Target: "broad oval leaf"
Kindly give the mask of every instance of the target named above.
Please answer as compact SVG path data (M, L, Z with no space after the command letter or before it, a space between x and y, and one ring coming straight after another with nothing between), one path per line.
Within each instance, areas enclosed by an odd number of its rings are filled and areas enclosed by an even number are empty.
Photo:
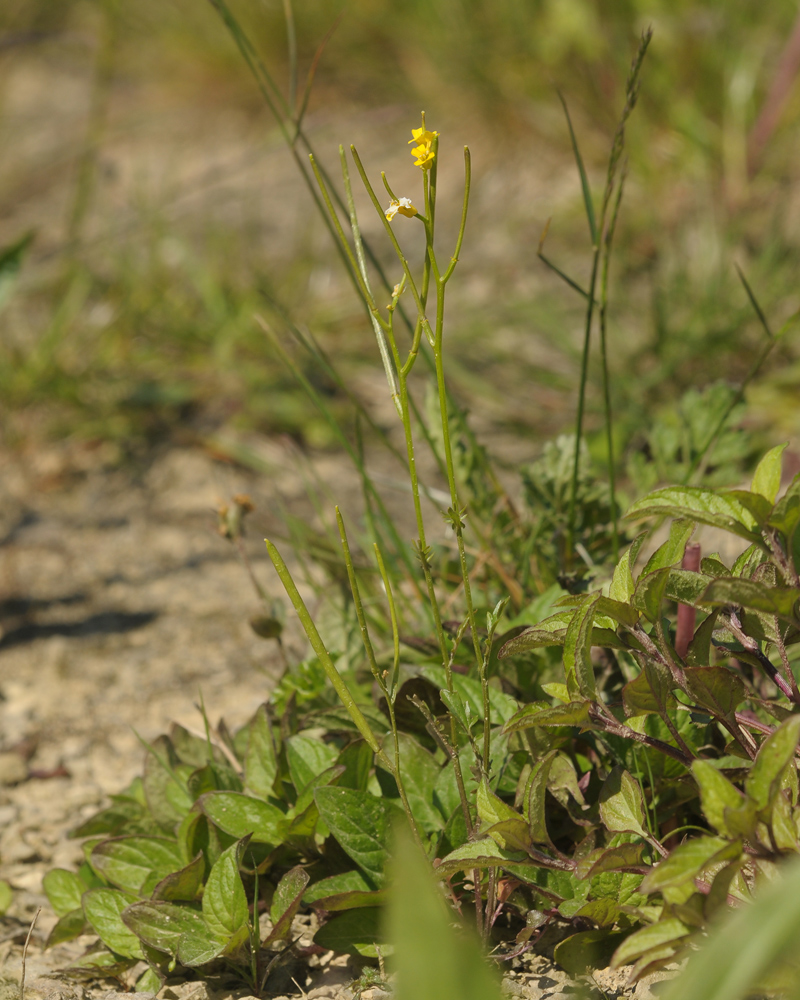
M279 882L274 893L270 913L273 926L264 945L288 938L291 929L292 921L298 910L310 878L306 870L301 866L296 866L284 875Z
M621 767L617 766L610 773L601 790L599 804L601 820L607 829L612 832L631 832L643 837L647 836L644 826L645 817L642 791L637 781Z
M91 867L114 886L138 895L149 887L148 895L157 882L184 866L184 860L180 847L176 841L158 837L123 836L102 841L93 848L90 859Z
M126 907L122 913L122 918L127 927L141 939L148 946L176 958L180 938L185 935L202 938L208 934L202 914L199 909L162 900L137 902Z
M688 692L700 706L717 716L729 717L745 697L745 688L742 679L726 667L687 667L684 672Z
M274 805L238 792L222 792L218 791L205 794L197 802L205 815L218 827L226 833L239 839L251 834L253 842L270 844L276 846L282 842L288 825L287 817Z
M381 925L381 909L369 907L345 911L323 925L316 933L314 939L315 944L325 949L330 949L340 954L354 954L373 959L378 957L378 948L383 956L391 953L391 946L382 944Z
M640 891L647 894L690 882L696 877L712 862L731 860L740 856L742 851L741 841L731 841L721 837L701 836L692 839L674 849L670 855L645 876Z
M43 888L54 911L58 917L62 917L80 908L82 896L87 887L74 872L64 869L56 868L47 872L43 879Z
M691 929L676 917L671 917L645 927L633 933L622 943L614 954L612 961L612 967L616 968L630 963L652 949L659 948L667 944L677 944L690 934Z
M352 789L327 786L316 790L315 798L320 814L343 849L379 887L383 884L385 864L388 858L388 844L392 811L385 800L377 798L369 793Z
M751 513L736 500L702 488L689 486L673 486L654 491L634 503L626 513L625 517L636 518L670 515L721 528L750 541L760 541L760 537L752 530L754 523Z
M692 771L700 790L702 813L719 834L731 836L735 833L730 829L725 815L727 810L738 810L743 804L744 800L742 795L729 780L710 764L702 760L695 760L692 764Z
M227 952L233 951L248 935L248 906L243 884L239 871L239 858L244 843L240 840L223 852L212 867L207 880L202 899L202 911L204 920L211 936L219 941Z
M117 955L127 958L138 959L144 958L139 939L124 923L121 916L122 912L131 902L130 897L116 889L100 888L89 890L83 894L82 905L87 921L106 946Z

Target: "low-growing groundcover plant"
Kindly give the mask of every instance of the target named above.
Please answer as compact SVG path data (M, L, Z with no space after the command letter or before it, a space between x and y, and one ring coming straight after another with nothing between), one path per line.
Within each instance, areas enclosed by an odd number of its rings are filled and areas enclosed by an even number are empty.
M275 965L297 948L293 919L302 911L318 915L313 950L352 954L382 967L397 944L400 997L424 997L407 956L429 933L443 945L421 965L440 996L490 997L495 988L488 971L455 981L470 944L450 937L449 920L467 923L504 959L536 947L554 923L570 928L554 955L574 975L605 964L632 965L634 978L673 960L699 941L718 912L749 901L761 882L776 879L783 856L800 853L797 759L800 719L795 649L800 633L800 476L781 494L781 445L761 458L748 491L697 484L727 440L743 388L688 422L683 447L670 447L668 432L653 436L685 481L642 495L620 519L606 343L608 265L624 182L624 132L636 99L649 33L635 56L598 213L573 135L592 241L592 276L588 290L567 278L587 303L576 434L553 441L524 477L526 511L509 500L446 386L445 301L465 233L471 185L468 149L460 228L444 252L435 238L439 136L423 118L410 141L421 190L376 192L356 148L340 149L343 198L313 155L310 166L332 235L372 325L400 425L417 533L413 546L401 538L366 467L360 431L354 443L336 426L364 488L365 526L351 545L343 514L335 510L340 554L319 547L317 555L341 601L337 648L326 643L320 616L312 617L278 548L268 540L269 555L314 651L306 661L290 664L270 699L234 734L221 724L203 740L178 725L148 746L144 774L77 830L86 854L80 870L48 872L44 887L59 918L49 943L69 940L91 927L100 940L74 971L99 976L135 975L137 990L158 989L166 977L226 969L261 994ZM605 406L607 474L595 471L583 434L588 354L595 320L599 320ZM396 282L386 281L362 235L350 178L353 166L397 256ZM447 487L446 538L434 542L423 512L435 494L419 479L416 450L420 441L432 451ZM698 524L734 535L744 551L730 564L690 542ZM238 541L248 502L240 497L224 513L223 533ZM267 92L263 72L222 0L214 0ZM266 638L280 638L281 618L270 607L253 625ZM421 239L416 272L402 247L416 235ZM411 390L412 378L431 386L427 408ZM670 518L667 538L653 550L652 531ZM753 375L776 340L757 306L768 340ZM325 402L306 380L304 388L326 416Z

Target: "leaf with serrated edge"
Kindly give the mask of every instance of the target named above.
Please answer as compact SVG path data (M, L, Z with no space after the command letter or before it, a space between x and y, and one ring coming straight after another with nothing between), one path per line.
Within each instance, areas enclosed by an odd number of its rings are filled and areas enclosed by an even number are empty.
M673 486L657 490L638 500L628 510L625 516L631 518L669 515L719 527L752 541L758 540L752 529L753 519L749 512L736 500L699 487L683 486Z
M756 760L750 769L745 780L745 792L754 802L760 813L766 818L780 789L784 772L793 759L800 735L800 716L794 715L781 724L763 743L758 753Z
M753 580L747 580L736 578L719 578L712 581L702 596L702 602L711 605L722 605L729 604L743 607L749 610L777 616L790 622L797 623L796 607L800 596L800 588L775 587Z
M604 784L600 794L600 816L605 827L612 832L630 832L646 838L644 826L644 804L641 789L637 781L624 769L617 766L610 773Z

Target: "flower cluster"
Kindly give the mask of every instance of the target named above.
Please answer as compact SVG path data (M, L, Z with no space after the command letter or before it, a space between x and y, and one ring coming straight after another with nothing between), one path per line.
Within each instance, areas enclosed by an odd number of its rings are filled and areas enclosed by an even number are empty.
M410 218L418 214L418 211L407 197L402 197L397 200L393 199L385 213L387 220L391 221L397 213Z
M410 153L415 157L414 165L419 167L424 170L429 169L435 157L435 152L433 148L434 140L440 133L430 131L425 128L424 119L423 115L423 123L421 128L412 130L413 139L409 140L409 144L417 143Z

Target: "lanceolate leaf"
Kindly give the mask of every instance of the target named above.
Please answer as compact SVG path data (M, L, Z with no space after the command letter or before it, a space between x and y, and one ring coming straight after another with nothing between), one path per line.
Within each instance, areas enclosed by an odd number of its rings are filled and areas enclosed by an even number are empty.
M702 597L703 604L722 605L729 604L743 607L747 609L777 616L793 623L798 623L797 603L800 598L800 588L773 587L757 581L732 578L720 578L711 582Z
M732 860L739 857L742 849L740 841L731 841L721 837L700 836L690 840L674 849L666 859L658 864L643 880L641 888L642 893L650 893L670 887L682 885L700 875L705 867L712 862Z
M662 920L655 924L645 927L629 936L617 950L614 955L612 961L613 967L629 964L639 957L652 949L668 944L676 944L688 935L691 929L678 919L673 917Z
M600 815L603 823L610 832L630 832L646 837L644 826L645 818L643 796L638 782L626 771L618 766L613 769L604 783L600 796Z
M155 886L152 896L153 900L178 901L193 901L197 896L202 885L205 868L205 861L200 851L188 865L176 872L169 874Z
M677 519L671 524L669 538L655 551L646 564L642 572L642 577L661 568L667 568L679 564L682 560L686 545L695 530L695 526L691 520L683 520Z
M271 726L266 707L261 705L249 725L249 737L244 761L245 769L245 786L248 791L260 798L266 800L272 792L277 770L277 764L275 748Z
M779 791L786 768L792 763L800 736L800 716L794 715L789 718L773 733L762 744L755 762L748 773L745 783L745 792L752 799L763 818L767 819Z
M634 591L633 569L639 552L647 536L647 532L643 532L638 535L629 548L623 555L615 568L609 592L609 597L619 602L628 603Z
M580 696L588 700L594 700L596 692L594 670L591 658L592 632L598 597L594 597L578 608L568 626L564 642L564 651L563 655L567 687L570 696L574 699Z
M491 837L488 836L476 841L470 841L453 851L435 865L435 871L442 876L446 876L458 871L467 871L477 868L494 867L501 866L506 862L518 864L524 861L528 860L522 851L508 851L501 849Z
M551 844L546 822L546 792L551 768L557 752L553 751L535 764L532 770L526 786L524 800L526 814L529 822L530 836L534 843Z
M712 765L702 760L695 760L692 764L692 771L700 789L702 811L707 820L720 834L731 836L732 834L725 816L727 810L738 810L744 803L743 797L733 784Z
M646 845L642 843L635 844L625 843L612 848L598 848L579 860L575 875L580 879L590 879L604 872L616 871L641 865Z
M788 444L784 443L769 450L760 461L755 471L751 485L751 491L765 498L771 506L775 503L781 482L782 462L782 454Z
M697 487L685 486L675 486L657 490L634 503L626 513L626 517L637 518L668 515L688 519L724 529L750 541L760 541L759 536L752 530L753 519L749 512L735 499Z
M577 726L583 728L590 728L589 711L588 702L574 701L566 704L552 707L538 703L531 704L520 710L503 728L503 733L509 733L537 726Z
M273 898L270 914L273 926L265 944L286 939L291 931L292 921L301 903L304 893L309 881L309 876L306 870L301 866L296 866L283 876L277 886Z

